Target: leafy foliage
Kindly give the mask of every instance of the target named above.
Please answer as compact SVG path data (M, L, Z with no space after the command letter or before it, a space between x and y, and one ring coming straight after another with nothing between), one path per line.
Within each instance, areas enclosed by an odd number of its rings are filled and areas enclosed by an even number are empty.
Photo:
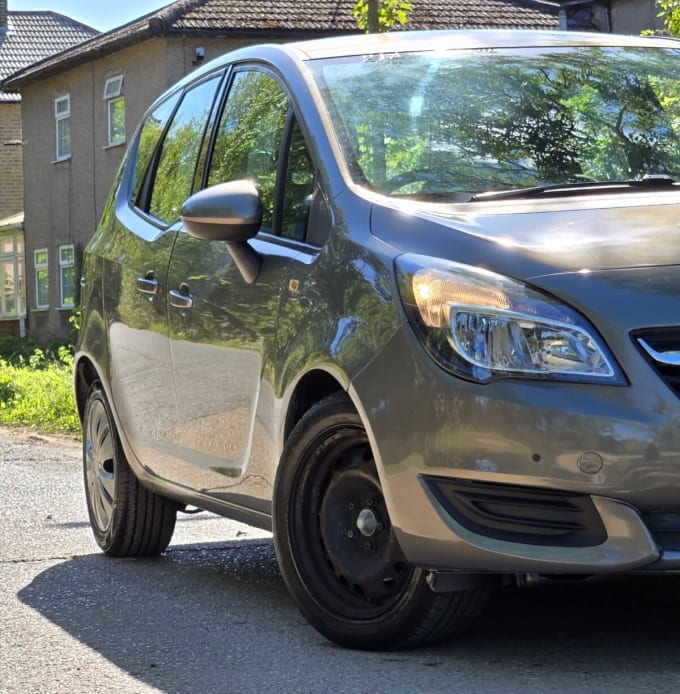
M73 400L71 380L73 357L69 346L60 346L55 354L36 347L28 357L14 352L12 361L0 356L0 424L25 426L46 432L75 433L79 431L79 422Z
M408 14L413 8L410 2L403 0L357 0L352 12L360 29L368 33L373 33L389 31L396 25L405 25L408 21Z
M668 34L672 36L680 36L680 0L657 0L657 4L661 11L656 16L662 20ZM653 34L660 32L646 31L642 34Z

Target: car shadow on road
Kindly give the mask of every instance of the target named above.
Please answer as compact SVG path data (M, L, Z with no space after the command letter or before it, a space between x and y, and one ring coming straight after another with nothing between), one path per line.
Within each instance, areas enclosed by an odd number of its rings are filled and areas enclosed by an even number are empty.
M637 677L653 688L655 680L649 673L665 673L664 677L680 678L677 654L680 647L680 634L675 625L680 603L680 577L674 576L559 582L524 590L502 590L493 597L487 610L469 632L448 644L402 653L353 653L331 645L308 626L293 605L280 579L271 539L250 539L220 543L173 546L159 559L113 560L99 554L81 556L46 569L19 593L19 599L139 681L165 692L207 691L230 692L283 691L310 692L450 691L451 677L474 676L477 691L501 691L496 683L527 682L527 676L550 679L560 672L574 691L582 680L608 681L627 672L632 692ZM421 689L404 684L407 670L411 681L429 683Z

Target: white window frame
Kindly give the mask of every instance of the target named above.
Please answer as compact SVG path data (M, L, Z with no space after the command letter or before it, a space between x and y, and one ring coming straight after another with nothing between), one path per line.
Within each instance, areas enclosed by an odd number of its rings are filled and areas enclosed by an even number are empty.
M60 306L63 308L73 308L75 302L65 302L64 282L65 273L71 270L72 276L73 293L75 294L75 248L73 244L59 245L59 265L60 287ZM67 254L65 259L65 252Z
M23 234L20 232L14 232L6 235L0 234L4 240L8 238L12 240L12 250L4 252L0 249L0 263L11 263L12 269L13 295L14 311L6 311L4 296L0 297L0 318L18 318L25 315L24 266L23 243ZM0 276L4 277L4 273L0 272Z
M124 76L122 74L108 78L105 83L103 99L107 102L107 113L108 123L107 138L108 146L114 146L124 144L126 140L125 127L125 99L123 95L123 84ZM123 132L117 135L114 131L114 121L113 117L114 111L119 104L122 104L123 110Z
M121 96L122 92L124 75L120 74L106 79L103 99L107 100Z
M70 118L71 114L70 103L70 94L66 94L54 99L54 109L56 137L56 160L60 161L71 158L71 149L72 145L71 138L71 126ZM62 148L61 130L67 126L68 143L68 147ZM65 103L66 107L62 108Z
M47 247L34 249L34 262L35 284L35 301L36 309L45 309L49 308L49 251ZM41 272L47 272L47 291L48 295L47 299L47 303L40 303L39 274ZM38 262L38 255L43 253L45 254L45 262Z

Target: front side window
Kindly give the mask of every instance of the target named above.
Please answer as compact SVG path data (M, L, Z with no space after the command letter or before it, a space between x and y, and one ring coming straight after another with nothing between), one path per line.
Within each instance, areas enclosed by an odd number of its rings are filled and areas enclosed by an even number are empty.
M48 256L48 248L43 248L34 250L34 262L36 289L36 308L41 309L49 307L49 279Z
M182 204L193 192L198 159L221 75L217 75L202 82L186 92L174 115L162 144L152 189L150 203L148 211L159 220L169 224L178 218Z
M109 146L125 143L125 100L123 94L123 75L119 75L106 80L104 92L104 99L107 105L108 121L108 142Z
M59 247L60 294L60 303L61 307L73 307L75 303L75 256L74 245L70 244Z
M299 240L305 240L314 190L315 174L311 158L299 124L295 119L292 127L285 169L281 211L281 232L283 236Z
M0 318L15 318L25 314L24 258L23 253L23 234L19 232L14 232L0 236Z
M71 133L70 110L70 95L66 95L55 99L54 103L56 127L56 159L61 160L71 157Z
M288 114L288 99L282 88L271 75L258 71L242 71L235 75L220 122L209 171L208 186L223 182L244 179L252 179L260 193L263 209L262 231L271 231L273 222L275 185L282 138Z
M389 195L431 196L461 194L460 201L471 199L463 194L553 184L587 182L640 180L646 175L665 175L680 179L680 65L677 48L570 47L433 51L312 61L310 65L327 106L349 170L357 183Z

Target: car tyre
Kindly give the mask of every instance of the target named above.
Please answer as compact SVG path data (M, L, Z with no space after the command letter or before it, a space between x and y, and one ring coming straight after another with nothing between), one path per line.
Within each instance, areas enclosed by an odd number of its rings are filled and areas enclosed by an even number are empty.
M434 593L426 583L426 572L410 564L404 556L392 529L367 435L359 417L346 395L342 393L329 396L308 411L294 429L285 447L276 477L273 504L273 524L275 548L284 581L303 615L325 637L344 647L374 650L396 650L444 640L468 626L477 615L488 597L488 590L470 590L451 593Z
M90 523L97 543L107 555L118 557L136 557L157 555L166 549L171 539L175 526L177 510L176 504L146 489L139 481L130 467L123 451L117 429L107 400L99 382L91 388L85 407L83 419L83 462L85 487Z

